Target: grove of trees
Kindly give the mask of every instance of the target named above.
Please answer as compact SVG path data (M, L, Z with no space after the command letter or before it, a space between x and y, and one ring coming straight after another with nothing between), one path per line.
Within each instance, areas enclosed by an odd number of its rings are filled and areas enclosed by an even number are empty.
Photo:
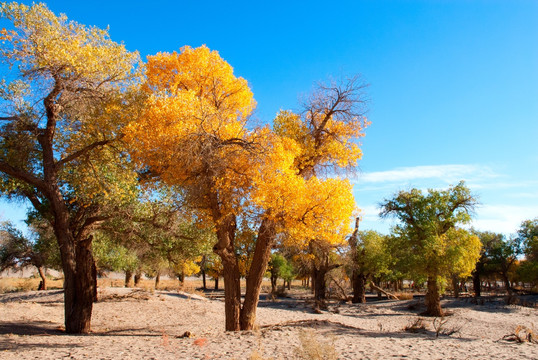
M90 333L93 302L97 300L97 274L101 271L125 272L125 286L136 285L144 273L154 278L157 287L161 274L170 273L182 282L187 275L202 273L204 290L207 276L224 279L226 330L253 330L264 276L271 277L272 293L277 293L277 281L282 278L288 289L294 277L311 286L317 304L325 302L330 282L346 292L330 274L335 270L353 286L353 303L364 303L368 281L378 286L383 280L398 284L404 279L427 283L426 303L428 315L443 316L440 304L441 284L451 280L454 290L472 274L475 296L480 296L482 281L499 275L510 292L518 281L538 283L538 219L524 221L516 236L507 240L503 235L464 229L478 200L462 182L445 190L402 191L381 203L381 217L394 217L399 221L390 235L359 229L359 219L348 175L353 173L362 155L358 140L369 123L365 117L364 85L358 76L318 84L295 112L282 109L270 123L259 125L251 118L257 104L246 80L235 75L232 66L206 46L153 55L143 64L138 53L127 51L124 45L111 40L107 30L80 24L51 12L44 4L25 5L12 2L0 4L0 18L10 24L0 30L0 66L4 69L0 85L0 194L6 199L31 203L28 219L29 237L7 222L0 229L0 270L11 267L36 266L46 290L45 266L62 269L64 280L65 327L67 333ZM240 279L247 280L243 297Z

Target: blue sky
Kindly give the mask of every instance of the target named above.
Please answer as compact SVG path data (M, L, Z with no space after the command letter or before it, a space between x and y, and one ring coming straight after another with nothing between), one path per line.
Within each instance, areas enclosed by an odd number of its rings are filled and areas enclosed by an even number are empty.
M112 40L124 42L128 49L140 51L143 58L161 51L171 52L185 45L198 46L204 44L215 50L234 67L236 74L248 79L258 104L256 115L260 122L270 122L279 109L298 109L298 97L309 92L315 82L334 76L360 74L368 85L368 118L372 123L361 142L364 154L358 174L352 178L358 207L363 209L362 228L388 232L392 221L378 219L378 203L398 191L413 188L443 188L464 179L480 200L472 225L478 228L509 234L515 232L523 220L538 217L538 1L387 1L377 0L328 2L306 1L285 2L277 1L151 1L47 1L49 8L83 24L109 27ZM0 217L17 220L24 218L24 205L0 202Z

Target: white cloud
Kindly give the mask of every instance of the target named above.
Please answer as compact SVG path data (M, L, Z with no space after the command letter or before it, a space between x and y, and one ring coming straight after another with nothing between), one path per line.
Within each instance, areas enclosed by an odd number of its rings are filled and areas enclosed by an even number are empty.
M437 165L427 166L405 167L384 171L364 173L358 175L356 182L358 183L405 182L420 179L439 179L445 182L450 183L456 182L462 179L475 179L492 178L498 176L488 166L455 164L453 165Z
M481 231L491 231L501 233L507 235L515 233L524 220L538 218L538 205L532 206L494 205L485 205L479 207L476 211L476 216L472 223L472 226Z

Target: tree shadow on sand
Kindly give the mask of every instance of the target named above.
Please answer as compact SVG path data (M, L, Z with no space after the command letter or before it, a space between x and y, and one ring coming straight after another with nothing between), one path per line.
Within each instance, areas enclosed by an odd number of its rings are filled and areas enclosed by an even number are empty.
M359 337L382 338L399 338L403 339L410 338L418 338L428 340L440 339L445 338L450 338L465 342L474 341L476 340L459 336L451 336L441 334L436 338L436 332L424 329L418 332L408 332L402 329L401 331L384 331L380 329L379 331L374 331L363 329L338 322L326 320L299 320L297 321L289 321L277 324L263 326L259 329L263 332L272 331L282 331L287 328L303 329L308 330L315 330L317 334L321 334L331 336L346 336Z

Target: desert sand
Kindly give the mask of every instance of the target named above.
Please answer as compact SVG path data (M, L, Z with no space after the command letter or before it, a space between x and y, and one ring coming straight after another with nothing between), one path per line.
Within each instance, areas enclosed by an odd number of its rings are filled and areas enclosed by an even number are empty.
M422 318L425 328L412 332L408 329L419 317L421 306L416 306L417 300L371 302L366 304L332 303L326 311L315 313L310 303L296 297L261 301L257 314L258 330L232 333L224 331L224 302L176 291L152 291L118 288L104 288L99 291L100 301L94 305L91 334L80 336L63 334L63 295L61 290L0 294L0 359L289 359L310 358L304 353L316 350L345 359L538 359L538 344L503 340L504 336L514 332L519 325L532 329L538 335L538 309L514 305L506 305L501 301L490 300L481 305L472 304L470 299L444 299L441 305L451 313L437 338L432 318Z

